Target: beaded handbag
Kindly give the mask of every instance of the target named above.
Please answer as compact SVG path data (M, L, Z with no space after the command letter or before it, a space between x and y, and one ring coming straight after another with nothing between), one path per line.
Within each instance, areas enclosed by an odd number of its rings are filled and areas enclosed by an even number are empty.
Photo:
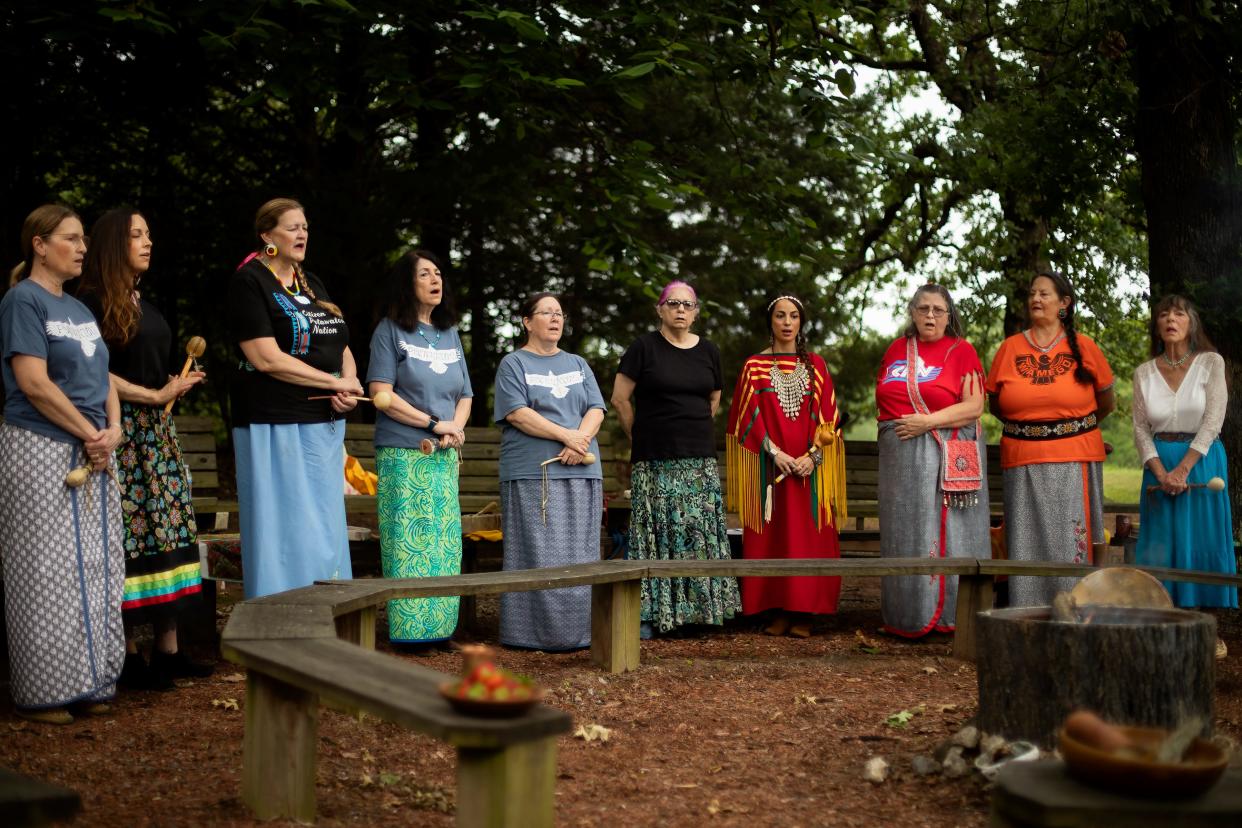
M933 428L929 430L941 449L941 487L944 506L964 509L979 504L978 496L982 486L981 462L977 440L958 439L959 429L955 427L951 438L945 439L938 429ZM931 413L917 388L918 359L917 336L912 336L907 339L907 390L911 403L917 412L925 415ZM976 435L979 434L980 423L976 419Z

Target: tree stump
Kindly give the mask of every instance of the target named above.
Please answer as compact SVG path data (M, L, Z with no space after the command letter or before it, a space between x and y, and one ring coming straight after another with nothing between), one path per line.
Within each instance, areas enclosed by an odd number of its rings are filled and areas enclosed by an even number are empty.
M1192 715L1204 717L1203 737L1210 736L1213 722L1215 619L1204 613L1171 609L1145 609L1100 606L1081 608L1088 621L1076 623L1052 622L1047 606L991 610L977 615L978 727L983 731L1052 748L1065 717L1076 708L1090 709L1109 721L1120 724L1173 728Z

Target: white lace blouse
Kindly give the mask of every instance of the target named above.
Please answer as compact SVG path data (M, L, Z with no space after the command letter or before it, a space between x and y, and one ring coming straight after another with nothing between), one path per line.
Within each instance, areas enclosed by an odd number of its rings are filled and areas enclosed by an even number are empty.
M1156 366L1154 359L1139 365L1134 374L1132 411L1135 442L1142 464L1157 456L1153 435L1162 432L1178 432L1195 434L1190 447L1205 456L1219 434L1224 420L1228 397L1223 359L1218 353L1204 352L1195 356L1178 390L1174 393Z

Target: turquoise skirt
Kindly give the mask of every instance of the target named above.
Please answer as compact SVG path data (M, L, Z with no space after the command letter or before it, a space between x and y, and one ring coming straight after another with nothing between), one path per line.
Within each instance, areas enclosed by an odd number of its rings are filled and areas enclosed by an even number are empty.
M427 456L414 448L378 447L376 451L376 464L378 476L377 503L383 575L388 578L419 578L460 574L462 553L461 521L458 494L458 470L457 451L440 449ZM421 643L447 640L453 635L458 622L459 600L457 596L389 600L387 608L390 641L396 643Z
M1227 459L1222 445L1218 439L1191 470L1187 479L1188 483L1205 483L1213 477L1221 477L1226 483L1225 491L1213 492L1205 488L1189 490L1172 498L1158 491L1147 495L1147 487L1157 485L1155 475L1145 468L1140 496L1140 526L1136 549L1136 561L1139 565L1235 574L1236 564L1228 487ZM1177 607L1205 607L1238 608L1237 587L1178 582L1163 582ZM1179 464L1189 448L1189 443L1156 440L1154 445L1165 469L1173 469Z

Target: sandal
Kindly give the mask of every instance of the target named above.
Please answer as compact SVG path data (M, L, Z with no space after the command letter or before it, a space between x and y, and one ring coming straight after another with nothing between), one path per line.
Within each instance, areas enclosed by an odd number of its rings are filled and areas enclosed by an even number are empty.
M790 628L790 621L788 617L782 614L778 616L763 630L765 634L773 636L783 636Z
M34 722L57 725L68 725L74 721L74 717L63 707L55 707L57 708L33 709L15 708L16 714L20 717Z
M802 621L790 625L789 634L791 636L805 639L811 637L812 633L810 622Z

